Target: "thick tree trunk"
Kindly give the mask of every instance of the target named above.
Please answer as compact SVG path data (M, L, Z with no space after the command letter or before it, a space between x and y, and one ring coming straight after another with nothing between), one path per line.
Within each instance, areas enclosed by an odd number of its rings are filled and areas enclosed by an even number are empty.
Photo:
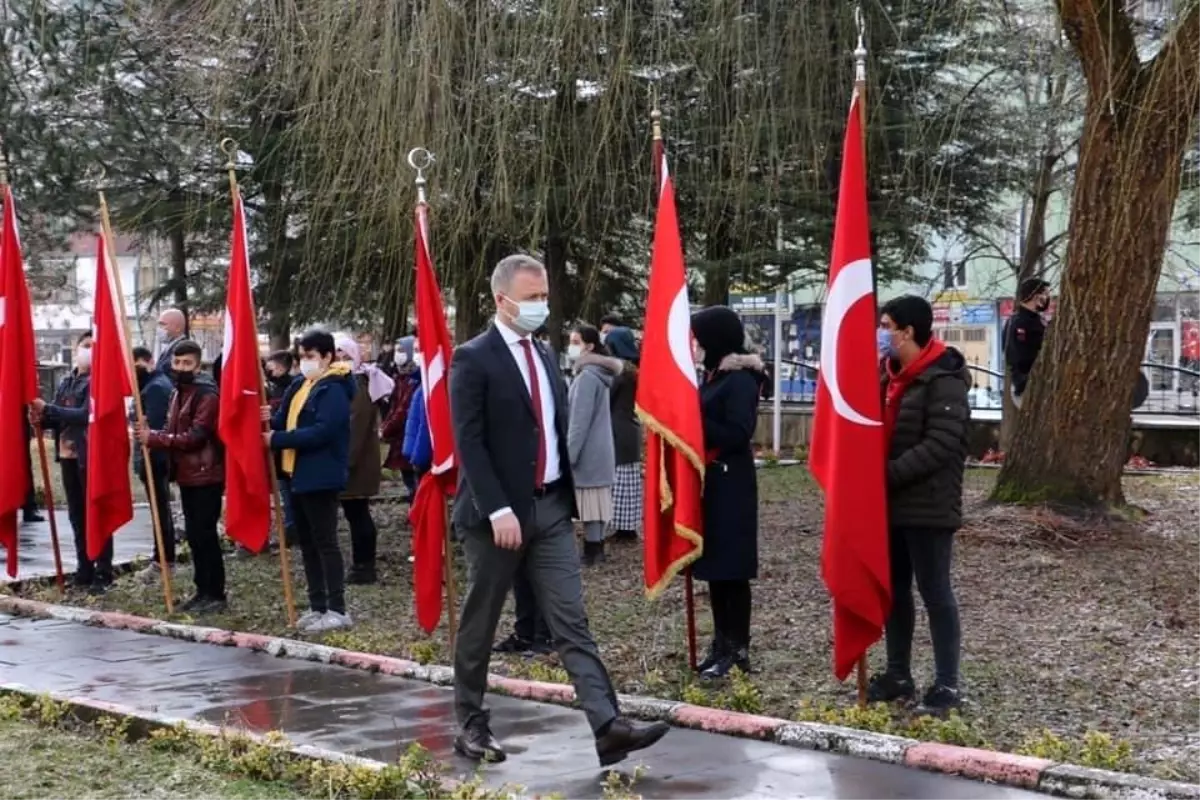
M553 229L545 244L545 263L549 285L549 315L546 325L550 346L557 352L563 352L563 332L567 321L565 311L569 281L567 273L567 256L568 252L567 241L559 232Z
M1130 400L1150 324L1151 310L1180 180L1182 153L1188 142L1188 118L1174 110L1153 109L1137 82L1117 104L1093 91L1087 108L1074 191L1067 261L1057 313L1029 383L1013 442L996 487L995 499L1085 507L1122 505L1121 474L1127 451L1130 425Z

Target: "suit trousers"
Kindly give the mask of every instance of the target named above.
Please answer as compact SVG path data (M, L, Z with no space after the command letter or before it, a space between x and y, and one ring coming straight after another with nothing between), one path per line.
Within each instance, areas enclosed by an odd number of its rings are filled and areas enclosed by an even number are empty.
M535 500L532 518L522 531L522 548L510 551L495 546L490 524L461 531L468 568L468 588L463 602L454 656L456 717L463 726L476 717L487 714L484 701L492 645L504 603L518 569L523 569L565 668L571 678L578 699L593 731L600 731L616 718L619 710L616 695L587 624L583 602L580 564L572 521L572 497L569 489L556 489Z
M77 564L74 582L78 585L87 585L96 580L103 582L111 582L113 578L113 542L110 536L99 557L94 563L87 555L86 518L87 494L85 470L77 459L62 459L60 463L63 484L67 502L68 516L73 529Z

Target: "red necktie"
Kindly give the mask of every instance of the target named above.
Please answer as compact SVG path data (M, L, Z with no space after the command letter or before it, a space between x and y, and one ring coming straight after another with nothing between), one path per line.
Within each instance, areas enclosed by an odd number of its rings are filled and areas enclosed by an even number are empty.
M535 478L535 489L543 489L546 458L546 441L539 379L532 351L531 342L527 339L520 339L520 343L523 348L530 378L530 393L536 421L538 426L538 449Z

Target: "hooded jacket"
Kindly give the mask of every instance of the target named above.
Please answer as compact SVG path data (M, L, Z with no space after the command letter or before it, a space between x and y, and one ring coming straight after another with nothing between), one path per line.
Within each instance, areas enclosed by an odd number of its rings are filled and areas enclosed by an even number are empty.
M962 487L967 453L970 415L968 396L971 381L964 356L955 348L948 348L941 357L913 379L901 396L888 448L887 480L889 520L892 527L940 529L958 529L962 523ZM886 375L883 385L886 396Z
M177 385L171 397L164 429L151 431L147 444L152 451L161 450L168 452L170 460L171 477L181 487L209 486L224 483L223 453L218 437L219 398L216 383L208 375L197 373L192 383Z
M570 386L568 396L568 433L567 442L568 456L576 488L600 488L613 486L615 479L615 457L610 400L610 390L613 384L614 374L598 364L587 363L585 359L577 364L578 371Z
M296 453L295 467L290 478L290 490L293 495L325 491L344 491L349 475L350 416L351 404L356 392L356 382L347 368L334 364L312 386L299 415L296 428L290 431L286 430L288 415L292 399L305 381L293 381L271 421L273 435L270 443L273 450L295 449Z

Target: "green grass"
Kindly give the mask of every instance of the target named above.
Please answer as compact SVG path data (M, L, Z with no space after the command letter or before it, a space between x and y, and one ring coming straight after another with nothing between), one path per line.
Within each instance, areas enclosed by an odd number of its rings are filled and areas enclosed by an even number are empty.
M81 798L119 798L138 797L171 798L216 797L232 800L261 800L302 797L292 786L231 778L201 766L193 759L183 759L172 753L156 751L144 743L125 744L79 733L46 728L21 720L0 720L0 795L15 800L50 797Z

